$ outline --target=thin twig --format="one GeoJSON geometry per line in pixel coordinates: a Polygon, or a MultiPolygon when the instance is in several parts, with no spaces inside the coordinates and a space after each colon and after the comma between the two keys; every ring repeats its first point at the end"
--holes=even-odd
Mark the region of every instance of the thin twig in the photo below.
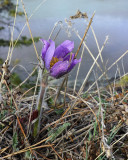
{"type": "Polygon", "coordinates": [[[94,12],[87,27],[85,31],[84,35],[81,41],[79,46],[75,55],[75,59],[76,58],[78,54],[83,42],[85,38],[85,36],[86,36],[91,24],[95,14],[95,12],[94,12]]]}
{"type": "MultiPolygon", "coordinates": [[[[73,91],[75,94],[77,80],[78,78],[79,73],[81,64],[81,63],[83,61],[81,61],[78,66],[78,67],[75,80],[74,85],[73,91]]],[[[83,48],[81,55],[81,60],[82,60],[84,51],[85,49],[84,45],[83,48]]]]}

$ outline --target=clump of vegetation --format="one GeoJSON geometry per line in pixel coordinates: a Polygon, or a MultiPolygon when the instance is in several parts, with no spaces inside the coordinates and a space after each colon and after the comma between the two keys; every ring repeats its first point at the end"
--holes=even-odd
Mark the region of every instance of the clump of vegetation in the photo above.
{"type": "MultiPolygon", "coordinates": [[[[15,6],[14,1],[10,0],[1,0],[0,3],[0,13],[4,11],[7,13],[9,14],[7,15],[14,17],[15,13],[16,4],[15,6]]],[[[24,12],[19,11],[18,10],[17,15],[21,16],[24,15],[24,12]]]]}
{"type": "Polygon", "coordinates": [[[122,77],[120,81],[120,84],[123,86],[127,86],[128,84],[128,75],[126,75],[122,77]]]}
{"type": "MultiPolygon", "coordinates": [[[[32,39],[30,38],[26,38],[28,37],[25,36],[21,37],[21,38],[16,44],[17,47],[23,45],[28,46],[32,44],[32,39]]],[[[9,46],[10,45],[10,41],[8,40],[0,39],[0,46],[9,46]]],[[[38,42],[40,38],[41,37],[35,37],[33,38],[35,42],[38,42]]],[[[15,45],[16,40],[14,40],[13,42],[15,45]]]]}
{"type": "Polygon", "coordinates": [[[4,29],[4,27],[0,27],[0,31],[4,29]]]}
{"type": "MultiPolygon", "coordinates": [[[[15,16],[15,9],[13,9],[9,11],[9,15],[13,17],[15,16]]],[[[19,11],[18,13],[17,11],[17,15],[22,16],[24,15],[24,12],[19,11]]]]}
{"type": "Polygon", "coordinates": [[[1,67],[2,65],[4,62],[4,61],[1,57],[0,59],[0,63],[1,67]]]}

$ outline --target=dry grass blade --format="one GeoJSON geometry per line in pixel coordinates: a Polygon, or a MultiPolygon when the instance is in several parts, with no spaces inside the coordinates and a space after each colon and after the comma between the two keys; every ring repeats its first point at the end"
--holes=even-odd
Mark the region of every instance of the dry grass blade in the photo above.
{"type": "Polygon", "coordinates": [[[46,157],[40,153],[36,151],[35,151],[38,155],[44,159],[48,160],[52,160],[46,157]]]}
{"type": "MultiPolygon", "coordinates": [[[[78,66],[78,67],[75,80],[74,84],[74,88],[73,89],[75,94],[75,92],[76,86],[79,73],[81,64],[81,61],[78,66]]],[[[83,45],[83,49],[81,55],[81,60],[82,60],[85,48],[83,45]]]]}
{"type": "Polygon", "coordinates": [[[32,76],[37,69],[37,65],[34,69],[25,80],[16,87],[13,91],[17,90],[19,88],[32,76]]]}
{"type": "Polygon", "coordinates": [[[10,126],[13,122],[14,121],[11,121],[8,126],[3,129],[0,133],[1,137],[2,135],[3,134],[8,130],[10,126]]]}
{"type": "MultiPolygon", "coordinates": [[[[85,42],[84,40],[83,43],[83,44],[86,49],[94,61],[95,61],[95,58],[93,54],[88,47],[85,42]]],[[[75,33],[80,40],[82,40],[82,39],[78,33],[76,31],[75,33]]],[[[96,60],[96,64],[101,71],[102,71],[101,67],[100,66],[96,60]]],[[[101,53],[100,52],[100,54],[101,54],[101,53]]]]}
{"type": "Polygon", "coordinates": [[[115,142],[111,145],[112,147],[122,139],[126,136],[128,135],[128,132],[126,133],[115,142]]]}
{"type": "Polygon", "coordinates": [[[7,148],[0,149],[0,154],[1,154],[6,151],[9,147],[5,147],[7,148]]]}
{"type": "MultiPolygon", "coordinates": [[[[26,140],[26,141],[29,146],[29,141],[28,143],[27,138],[23,128],[19,119],[18,115],[16,113],[17,121],[18,123],[20,128],[23,135],[26,140]]],[[[17,111],[18,111],[18,107],[14,97],[11,92],[6,81],[5,82],[6,86],[10,94],[11,95],[15,105],[17,111]]],[[[33,152],[30,148],[31,153],[33,153],[33,152]]]]}
{"type": "Polygon", "coordinates": [[[80,97],[79,97],[88,107],[91,111],[95,117],[96,119],[97,125],[98,123],[99,130],[100,136],[101,134],[101,130],[99,120],[98,120],[96,115],[92,108],[89,106],[87,102],[80,97]]]}
{"type": "Polygon", "coordinates": [[[86,29],[83,37],[81,41],[79,46],[75,55],[75,59],[76,58],[82,45],[85,38],[91,25],[93,19],[95,14],[95,11],[92,16],[86,29]]]}
{"type": "Polygon", "coordinates": [[[38,61],[41,67],[41,62],[38,54],[34,40],[30,27],[29,22],[25,8],[23,1],[24,0],[21,0],[21,1],[23,8],[26,19],[27,24],[30,34],[33,44],[37,58],[38,61]]]}
{"type": "Polygon", "coordinates": [[[15,152],[11,154],[8,154],[8,155],[1,158],[0,157],[1,160],[7,158],[8,158],[15,155],[23,153],[26,153],[24,152],[31,150],[29,151],[41,148],[44,148],[51,147],[51,145],[44,145],[42,146],[41,146],[30,148],[25,149],[15,152]]]}
{"type": "MultiPolygon", "coordinates": [[[[56,151],[52,145],[51,146],[52,149],[58,157],[62,160],[64,159],[56,152],[56,151]]],[[[49,143],[48,143],[49,145],[51,144],[49,143]]]]}
{"type": "MultiPolygon", "coordinates": [[[[12,53],[11,48],[12,47],[13,49],[13,38],[15,23],[16,23],[17,9],[19,0],[17,0],[16,8],[15,9],[15,13],[13,27],[11,34],[11,39],[9,48],[7,57],[3,65],[3,68],[4,70],[4,67],[7,68],[10,60],[11,60],[12,53]],[[10,52],[11,52],[11,53],[10,54],[10,52]]],[[[0,95],[2,92],[2,85],[4,78],[6,72],[3,70],[4,71],[3,72],[0,83],[0,95]]]]}
{"type": "Polygon", "coordinates": [[[9,64],[10,64],[13,51],[13,45],[14,47],[13,42],[14,29],[16,21],[17,12],[19,0],[17,0],[15,11],[14,22],[13,24],[13,28],[11,34],[11,38],[9,50],[7,58],[9,64]]]}
{"type": "MultiPolygon", "coordinates": [[[[128,50],[121,55],[123,56],[120,56],[109,68],[108,66],[107,72],[116,64],[128,53],[128,50]]],[[[88,92],[96,83],[95,81],[89,88],[86,92],[88,92]]],[[[96,80],[99,80],[104,76],[106,72],[105,72],[96,80]]]]}
{"type": "Polygon", "coordinates": [[[83,90],[87,80],[93,69],[96,63],[96,62],[101,54],[102,50],[103,52],[104,47],[108,40],[108,38],[107,36],[102,47],[100,51],[92,65],[86,76],[82,85],[80,89],[79,90],[78,94],[81,94],[83,90]]]}

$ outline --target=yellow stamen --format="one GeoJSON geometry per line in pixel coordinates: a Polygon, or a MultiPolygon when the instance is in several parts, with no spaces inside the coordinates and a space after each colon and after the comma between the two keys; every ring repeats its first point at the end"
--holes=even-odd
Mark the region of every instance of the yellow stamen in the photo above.
{"type": "Polygon", "coordinates": [[[60,60],[56,57],[53,57],[50,63],[50,68],[52,68],[54,64],[58,62],[60,60]]]}

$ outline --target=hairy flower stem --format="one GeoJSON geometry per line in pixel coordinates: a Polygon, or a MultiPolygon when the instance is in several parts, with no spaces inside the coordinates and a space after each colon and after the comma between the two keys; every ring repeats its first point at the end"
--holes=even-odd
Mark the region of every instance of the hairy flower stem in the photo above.
{"type": "Polygon", "coordinates": [[[47,88],[48,82],[48,75],[44,76],[41,80],[40,93],[39,91],[37,103],[38,116],[37,120],[34,125],[34,135],[33,133],[34,137],[36,137],[40,130],[42,114],[43,109],[42,105],[44,102],[44,100],[47,88]]]}

